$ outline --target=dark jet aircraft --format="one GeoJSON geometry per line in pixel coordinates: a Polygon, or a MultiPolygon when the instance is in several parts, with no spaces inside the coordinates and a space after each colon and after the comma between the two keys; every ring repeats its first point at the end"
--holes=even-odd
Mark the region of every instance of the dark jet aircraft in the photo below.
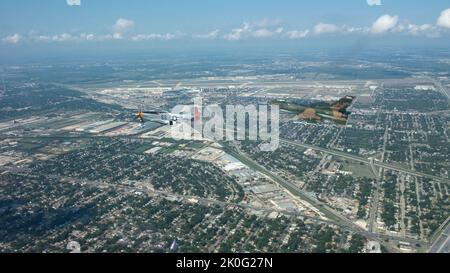
{"type": "Polygon", "coordinates": [[[318,123],[327,120],[337,123],[337,124],[346,125],[349,117],[351,113],[348,109],[353,103],[356,97],[352,96],[346,96],[338,101],[328,102],[322,101],[306,103],[308,102],[301,102],[281,100],[276,100],[271,102],[272,104],[279,105],[280,109],[297,114],[299,118],[307,122],[314,123],[318,123]]]}

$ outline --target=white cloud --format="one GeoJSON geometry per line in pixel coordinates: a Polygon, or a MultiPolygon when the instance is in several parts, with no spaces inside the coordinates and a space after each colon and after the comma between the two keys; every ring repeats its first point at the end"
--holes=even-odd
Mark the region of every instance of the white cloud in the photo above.
{"type": "Polygon", "coordinates": [[[397,25],[398,21],[398,16],[382,15],[384,16],[379,17],[373,24],[371,30],[372,34],[382,34],[391,30],[397,25]]]}
{"type": "Polygon", "coordinates": [[[337,25],[332,24],[318,23],[314,28],[313,32],[315,35],[332,34],[348,35],[355,34],[366,34],[370,32],[372,28],[368,27],[356,27],[344,25],[339,26],[337,25]]]}
{"type": "Polygon", "coordinates": [[[130,20],[122,18],[119,18],[116,22],[114,26],[113,25],[113,30],[116,32],[121,32],[119,33],[125,32],[133,28],[134,26],[134,22],[130,20]]]}
{"type": "Polygon", "coordinates": [[[356,27],[344,26],[343,28],[343,32],[346,34],[353,34],[357,33],[362,34],[366,34],[370,32],[371,30],[371,28],[369,27],[356,27]]]}
{"type": "Polygon", "coordinates": [[[85,33],[75,34],[65,33],[53,35],[40,35],[36,33],[31,33],[29,37],[28,36],[29,40],[39,42],[57,42],[55,43],[64,42],[74,42],[89,41],[104,40],[94,34],[90,33],[85,33]]]}
{"type": "Polygon", "coordinates": [[[33,40],[41,42],[47,42],[52,41],[52,37],[47,35],[41,35],[33,37],[33,40]]]}
{"type": "Polygon", "coordinates": [[[167,41],[176,39],[181,37],[185,35],[184,34],[180,32],[175,32],[177,33],[156,34],[158,33],[148,34],[141,34],[131,37],[131,40],[136,42],[143,41],[167,41]]]}
{"type": "Polygon", "coordinates": [[[314,28],[314,33],[318,35],[322,34],[326,34],[338,32],[339,30],[339,29],[336,25],[332,24],[318,23],[314,28]]]}
{"type": "Polygon", "coordinates": [[[273,36],[274,34],[273,32],[267,29],[259,29],[252,32],[253,37],[258,38],[269,38],[273,36]]]}
{"type": "Polygon", "coordinates": [[[303,30],[301,31],[297,30],[294,30],[286,32],[286,36],[290,39],[300,39],[305,38],[309,35],[310,31],[311,30],[303,30]]]}
{"type": "Polygon", "coordinates": [[[393,31],[400,33],[402,33],[414,36],[424,36],[430,38],[436,38],[440,36],[440,33],[439,28],[433,25],[429,24],[418,25],[416,24],[409,23],[405,24],[399,24],[393,31]]]}
{"type": "Polygon", "coordinates": [[[95,34],[93,34],[81,33],[80,36],[81,39],[87,41],[92,41],[96,40],[96,38],[95,34]]]}
{"type": "Polygon", "coordinates": [[[441,27],[450,28],[450,9],[445,9],[447,10],[442,11],[439,18],[438,17],[437,25],[441,27]]]}
{"type": "Polygon", "coordinates": [[[52,41],[59,42],[65,42],[73,40],[76,40],[76,38],[72,36],[73,35],[67,33],[63,33],[63,34],[53,36],[52,39],[52,41]]]}
{"type": "Polygon", "coordinates": [[[382,4],[381,0],[367,0],[367,4],[370,6],[378,6],[382,5],[382,4]]]}
{"type": "Polygon", "coordinates": [[[243,26],[240,28],[233,29],[230,33],[224,36],[225,39],[232,41],[237,41],[242,39],[244,35],[250,32],[251,31],[251,27],[249,23],[245,22],[244,22],[243,26]]]}
{"type": "Polygon", "coordinates": [[[195,38],[202,39],[216,39],[218,36],[220,31],[219,30],[215,30],[210,32],[209,33],[196,35],[192,36],[195,38]]]}
{"type": "Polygon", "coordinates": [[[245,22],[243,23],[242,27],[231,30],[231,32],[223,36],[224,39],[232,41],[236,41],[244,39],[253,37],[254,38],[269,38],[277,36],[281,36],[285,29],[281,25],[281,20],[275,20],[265,19],[263,20],[251,23],[245,22]]]}
{"type": "Polygon", "coordinates": [[[6,37],[3,39],[2,40],[3,42],[11,44],[18,44],[22,39],[21,35],[20,35],[16,33],[16,34],[11,35],[6,37]]]}
{"type": "Polygon", "coordinates": [[[124,34],[128,32],[134,27],[135,23],[131,20],[126,19],[122,18],[119,18],[113,26],[112,29],[113,33],[111,38],[119,40],[124,38],[124,34]]]}
{"type": "Polygon", "coordinates": [[[67,5],[72,6],[80,6],[81,4],[81,0],[66,0],[67,5]]]}
{"type": "MultiPolygon", "coordinates": [[[[245,39],[267,39],[271,38],[288,39],[303,39],[313,35],[331,34],[342,35],[358,35],[381,34],[389,32],[400,35],[406,35],[431,38],[441,37],[446,31],[444,28],[450,28],[450,8],[443,11],[437,21],[437,24],[415,24],[407,21],[399,22],[399,16],[384,15],[380,17],[370,26],[352,26],[321,23],[315,25],[313,29],[295,30],[286,30],[281,24],[281,20],[270,20],[266,19],[261,21],[250,23],[244,22],[241,27],[235,28],[228,32],[223,34],[217,29],[207,33],[188,35],[193,39],[216,39],[220,38],[232,41],[237,41],[245,39]]],[[[31,31],[27,34],[23,35],[17,33],[6,37],[0,40],[2,43],[16,44],[23,40],[34,42],[80,42],[118,40],[141,41],[168,41],[180,38],[187,35],[181,32],[164,33],[136,34],[132,31],[135,25],[133,21],[123,18],[119,18],[111,28],[109,33],[95,33],[84,32],[78,33],[70,32],[59,34],[41,34],[36,31],[31,31]]]]}
{"type": "Polygon", "coordinates": [[[122,33],[120,33],[116,32],[118,33],[113,33],[112,38],[116,40],[120,40],[124,39],[124,37],[122,33]]]}

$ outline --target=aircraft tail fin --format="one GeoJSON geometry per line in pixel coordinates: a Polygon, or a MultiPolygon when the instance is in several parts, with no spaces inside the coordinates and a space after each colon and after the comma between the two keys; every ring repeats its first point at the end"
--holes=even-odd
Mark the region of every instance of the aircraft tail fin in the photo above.
{"type": "Polygon", "coordinates": [[[141,123],[145,123],[144,117],[143,116],[143,112],[141,111],[139,111],[136,117],[136,119],[138,119],[141,123]]]}
{"type": "Polygon", "coordinates": [[[348,108],[352,105],[356,97],[352,96],[345,96],[338,101],[332,104],[332,109],[338,111],[342,113],[346,113],[348,108]]]}

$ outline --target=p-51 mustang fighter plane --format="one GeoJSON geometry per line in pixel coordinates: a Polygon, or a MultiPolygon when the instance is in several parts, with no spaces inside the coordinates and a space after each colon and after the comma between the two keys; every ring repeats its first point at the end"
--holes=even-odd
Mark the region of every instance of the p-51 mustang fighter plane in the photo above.
{"type": "Polygon", "coordinates": [[[184,121],[192,120],[191,115],[192,114],[179,115],[175,115],[165,111],[158,111],[154,110],[156,111],[139,111],[136,116],[136,118],[140,123],[141,126],[144,127],[146,122],[151,122],[158,123],[164,125],[171,125],[171,126],[175,124],[179,121],[186,120],[184,121]]]}
{"type": "Polygon", "coordinates": [[[338,101],[328,102],[321,101],[308,103],[282,100],[278,100],[272,101],[272,105],[273,104],[279,105],[280,109],[290,112],[296,113],[300,119],[304,120],[311,123],[318,123],[324,120],[327,120],[343,125],[347,124],[349,116],[352,114],[348,109],[352,105],[356,98],[357,97],[351,96],[346,96],[338,101]]]}
{"type": "Polygon", "coordinates": [[[136,117],[137,120],[143,125],[145,125],[145,122],[154,122],[159,123],[165,125],[172,125],[177,121],[176,117],[170,115],[169,113],[156,111],[139,111],[136,117]]]}

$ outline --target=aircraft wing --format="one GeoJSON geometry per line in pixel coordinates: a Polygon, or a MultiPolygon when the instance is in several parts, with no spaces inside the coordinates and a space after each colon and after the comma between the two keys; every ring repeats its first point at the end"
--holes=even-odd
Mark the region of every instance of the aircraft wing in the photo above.
{"type": "Polygon", "coordinates": [[[156,115],[168,113],[169,112],[163,111],[145,111],[141,113],[144,113],[142,114],[156,115]]]}

